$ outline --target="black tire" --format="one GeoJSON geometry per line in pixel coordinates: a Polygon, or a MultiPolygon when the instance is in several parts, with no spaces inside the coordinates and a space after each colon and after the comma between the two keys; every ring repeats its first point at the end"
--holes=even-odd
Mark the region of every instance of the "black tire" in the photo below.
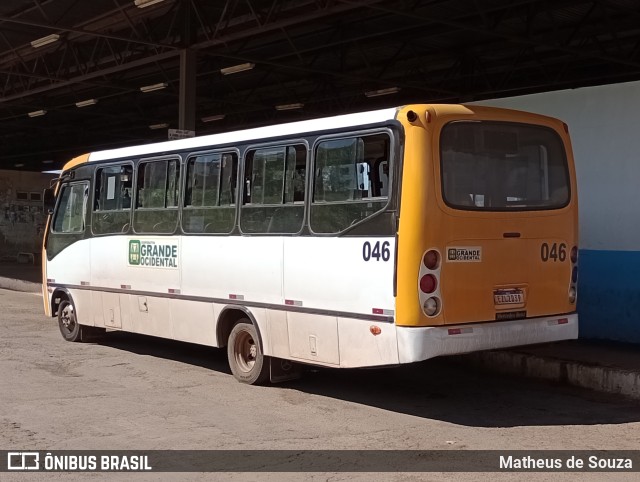
{"type": "Polygon", "coordinates": [[[235,378],[240,382],[252,385],[263,384],[269,379],[269,358],[263,355],[258,335],[254,326],[247,318],[239,320],[233,328],[229,336],[227,346],[227,351],[228,359],[231,371],[235,378]]]}
{"type": "Polygon", "coordinates": [[[82,329],[80,325],[77,321],[75,308],[72,302],[68,300],[62,300],[58,308],[58,321],[60,332],[65,340],[71,342],[78,342],[82,341],[82,329]]]}

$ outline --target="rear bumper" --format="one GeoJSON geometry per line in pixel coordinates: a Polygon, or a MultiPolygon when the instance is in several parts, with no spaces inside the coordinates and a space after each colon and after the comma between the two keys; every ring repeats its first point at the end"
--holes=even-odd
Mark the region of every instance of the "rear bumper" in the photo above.
{"type": "Polygon", "coordinates": [[[503,348],[572,339],[578,338],[578,314],[520,320],[459,325],[450,325],[434,327],[397,327],[397,338],[399,359],[399,363],[410,363],[444,355],[452,355],[492,349],[503,348]],[[557,322],[563,319],[563,323],[557,322]]]}

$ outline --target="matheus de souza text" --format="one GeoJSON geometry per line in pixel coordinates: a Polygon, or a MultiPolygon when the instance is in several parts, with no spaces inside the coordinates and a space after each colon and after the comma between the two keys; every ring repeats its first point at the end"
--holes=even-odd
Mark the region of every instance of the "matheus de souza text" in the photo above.
{"type": "Polygon", "coordinates": [[[500,469],[561,469],[565,468],[570,469],[633,469],[632,459],[626,458],[604,458],[593,455],[585,459],[579,457],[573,456],[566,459],[558,458],[539,458],[528,456],[522,457],[504,456],[500,456],[500,469]]]}

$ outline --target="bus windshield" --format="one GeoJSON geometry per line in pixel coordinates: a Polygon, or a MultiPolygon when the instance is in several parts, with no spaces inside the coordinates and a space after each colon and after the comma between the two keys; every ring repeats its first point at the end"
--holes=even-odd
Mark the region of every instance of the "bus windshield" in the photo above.
{"type": "Polygon", "coordinates": [[[471,121],[456,121],[445,125],[442,130],[440,144],[443,197],[448,205],[457,209],[490,211],[556,209],[566,206],[570,200],[569,180],[566,156],[562,140],[556,132],[547,127],[503,122],[471,121]]]}

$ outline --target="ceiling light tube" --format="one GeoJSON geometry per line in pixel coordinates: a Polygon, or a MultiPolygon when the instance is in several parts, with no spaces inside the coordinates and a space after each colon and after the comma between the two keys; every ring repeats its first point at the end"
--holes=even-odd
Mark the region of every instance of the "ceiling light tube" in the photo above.
{"type": "Polygon", "coordinates": [[[52,34],[47,36],[34,40],[30,42],[32,47],[37,48],[53,43],[59,40],[60,36],[59,34],[52,34]]]}
{"type": "Polygon", "coordinates": [[[202,116],[201,121],[205,123],[210,122],[221,120],[225,118],[225,114],[222,114],[218,115],[214,115],[203,117],[202,116]]]}
{"type": "Polygon", "coordinates": [[[149,125],[149,129],[155,130],[159,129],[168,128],[170,124],[166,123],[161,123],[157,124],[149,125]]]}
{"type": "Polygon", "coordinates": [[[75,105],[80,108],[85,107],[92,105],[94,105],[97,103],[97,99],[87,99],[87,100],[76,102],[75,105]]]}
{"type": "Polygon", "coordinates": [[[163,89],[167,87],[169,85],[165,82],[161,82],[163,83],[159,83],[140,87],[140,90],[145,93],[163,89]]]}
{"type": "Polygon", "coordinates": [[[387,95],[394,94],[400,91],[400,87],[392,87],[383,89],[378,90],[370,91],[365,92],[365,96],[368,97],[374,97],[387,95]]]}
{"type": "Polygon", "coordinates": [[[291,110],[300,109],[304,107],[304,103],[293,103],[291,104],[287,104],[277,105],[276,104],[275,109],[279,111],[291,110]]]}
{"type": "Polygon", "coordinates": [[[134,0],[134,5],[139,8],[145,8],[150,6],[156,4],[163,2],[165,0],[134,0]]]}
{"type": "Polygon", "coordinates": [[[28,116],[31,117],[31,118],[45,115],[47,112],[46,110],[42,109],[43,110],[33,111],[28,113],[28,116]]]}
{"type": "Polygon", "coordinates": [[[226,75],[232,74],[249,70],[253,69],[256,65],[253,63],[245,63],[237,65],[228,67],[220,69],[221,74],[226,75]]]}

